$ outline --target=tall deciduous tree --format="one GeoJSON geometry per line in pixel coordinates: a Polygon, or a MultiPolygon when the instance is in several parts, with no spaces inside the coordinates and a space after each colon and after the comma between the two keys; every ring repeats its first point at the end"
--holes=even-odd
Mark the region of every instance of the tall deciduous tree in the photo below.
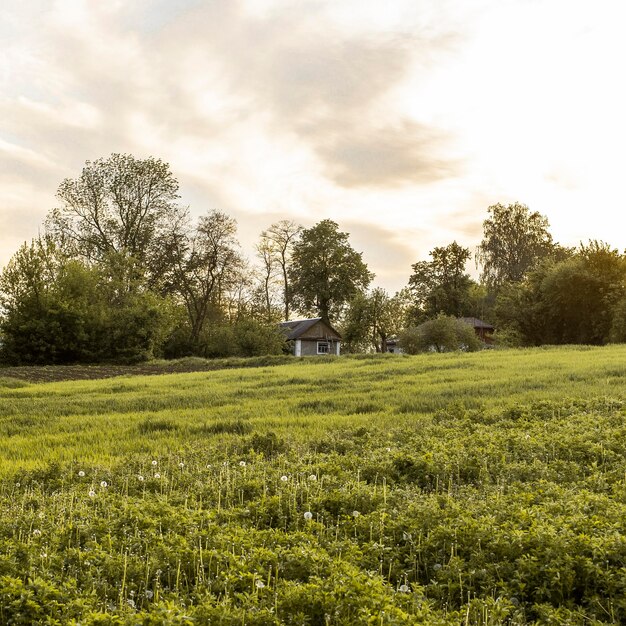
{"type": "Polygon", "coordinates": [[[260,241],[256,246],[257,257],[260,261],[260,268],[258,274],[260,282],[260,290],[262,302],[263,318],[269,322],[274,318],[275,306],[275,302],[277,298],[276,290],[278,279],[278,275],[280,270],[276,254],[277,251],[272,242],[265,237],[263,232],[260,241]]]}
{"type": "Polygon", "coordinates": [[[482,267],[481,280],[496,292],[503,284],[519,282],[540,260],[555,252],[556,247],[548,230],[549,225],[546,217],[537,212],[531,212],[525,204],[515,203],[507,206],[496,204],[488,208],[489,217],[483,222],[484,233],[482,241],[477,250],[476,257],[477,263],[482,267]]]}
{"type": "Polygon", "coordinates": [[[338,317],[346,304],[358,293],[365,291],[373,278],[362,258],[362,254],[355,251],[349,244],[349,235],[338,230],[338,226],[334,221],[326,219],[312,227],[303,231],[300,240],[294,244],[291,266],[289,272],[294,300],[300,309],[308,314],[314,313],[329,321],[338,317]]]}
{"type": "Polygon", "coordinates": [[[408,304],[402,293],[396,295],[392,297],[382,288],[375,288],[369,294],[360,293],[355,296],[351,302],[343,327],[343,339],[354,350],[373,349],[377,352],[387,352],[387,342],[389,338],[398,334],[403,327],[406,310],[408,304]]]}
{"type": "Polygon", "coordinates": [[[172,233],[168,243],[168,255],[172,262],[167,282],[170,290],[178,293],[184,302],[187,313],[192,344],[196,343],[204,326],[212,314],[219,316],[225,303],[225,295],[238,284],[242,260],[236,235],[236,221],[220,211],[211,211],[208,215],[201,217],[194,232],[187,234],[172,233]]]}
{"type": "Polygon", "coordinates": [[[270,306],[269,287],[270,278],[279,273],[282,280],[282,296],[284,320],[289,321],[292,293],[289,276],[289,265],[293,248],[303,229],[301,226],[290,220],[282,220],[273,224],[266,230],[261,233],[261,241],[257,249],[263,263],[265,292],[267,301],[268,311],[270,306]]]}
{"type": "Polygon", "coordinates": [[[130,155],[114,154],[107,158],[86,163],[79,177],[75,179],[65,179],[58,188],[57,196],[62,204],[50,213],[47,220],[47,229],[63,249],[88,261],[103,264],[119,257],[133,259],[138,273],[146,272],[155,279],[163,269],[163,239],[182,226],[186,219],[186,211],[177,204],[179,186],[166,163],[154,158],[138,159],[130,155]]]}
{"type": "Polygon", "coordinates": [[[413,272],[409,280],[409,287],[413,295],[415,310],[414,319],[418,322],[435,316],[440,313],[457,317],[467,314],[471,308],[471,299],[470,292],[474,283],[465,270],[465,266],[471,255],[469,250],[454,242],[447,246],[434,248],[430,253],[432,261],[421,261],[412,265],[413,272]]]}

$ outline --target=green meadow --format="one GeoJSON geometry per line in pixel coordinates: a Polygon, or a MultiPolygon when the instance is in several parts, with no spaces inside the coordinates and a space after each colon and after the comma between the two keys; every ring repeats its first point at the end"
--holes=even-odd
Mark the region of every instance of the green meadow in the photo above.
{"type": "Polygon", "coordinates": [[[626,618],[626,346],[489,351],[470,354],[387,355],[295,360],[287,364],[154,376],[139,376],[33,384],[0,375],[0,624],[150,625],[167,624],[277,625],[282,624],[625,624],[626,618]]]}

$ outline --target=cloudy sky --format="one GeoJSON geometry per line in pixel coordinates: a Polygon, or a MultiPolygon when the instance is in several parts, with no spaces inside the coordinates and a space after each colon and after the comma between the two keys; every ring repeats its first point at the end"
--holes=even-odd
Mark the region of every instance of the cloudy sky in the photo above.
{"type": "Polygon", "coordinates": [[[62,179],[78,176],[85,161],[120,152],[167,161],[181,185],[181,200],[196,216],[217,208],[237,218],[242,246],[249,256],[260,231],[279,218],[291,218],[309,227],[325,217],[336,220],[377,275],[376,284],[393,290],[406,284],[412,262],[428,258],[429,249],[455,241],[475,248],[489,204],[519,201],[547,216],[555,239],[569,246],[595,237],[626,248],[623,183],[626,139],[624,74],[626,5],[620,0],[358,0],[24,0],[1,5],[0,15],[0,265],[4,264],[23,241],[34,237],[47,212],[56,205],[55,192],[62,179]]]}

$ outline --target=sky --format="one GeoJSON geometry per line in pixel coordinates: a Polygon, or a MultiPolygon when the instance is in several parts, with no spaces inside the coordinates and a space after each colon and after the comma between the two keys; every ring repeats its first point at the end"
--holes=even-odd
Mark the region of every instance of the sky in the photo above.
{"type": "Polygon", "coordinates": [[[567,246],[599,238],[622,250],[626,248],[625,205],[622,183],[626,140],[626,91],[623,74],[626,45],[623,29],[626,4],[620,0],[349,0],[26,0],[0,4],[0,266],[5,264],[21,243],[36,236],[48,212],[59,203],[54,194],[63,179],[78,177],[85,162],[120,152],[167,161],[180,184],[181,203],[196,217],[216,208],[237,219],[242,250],[252,259],[260,231],[279,219],[292,219],[308,228],[326,217],[336,221],[376,275],[375,284],[393,292],[407,284],[413,262],[429,259],[428,251],[454,241],[475,250],[490,204],[520,202],[548,217],[554,239],[567,246]]]}

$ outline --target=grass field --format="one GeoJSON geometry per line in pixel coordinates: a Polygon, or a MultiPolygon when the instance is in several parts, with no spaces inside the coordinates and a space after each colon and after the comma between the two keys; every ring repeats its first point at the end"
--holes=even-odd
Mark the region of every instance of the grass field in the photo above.
{"type": "Polygon", "coordinates": [[[0,623],[5,624],[471,624],[618,624],[626,621],[626,345],[601,348],[563,348],[404,357],[386,356],[295,361],[286,365],[250,367],[157,376],[143,376],[31,384],[0,370],[0,623]]]}

